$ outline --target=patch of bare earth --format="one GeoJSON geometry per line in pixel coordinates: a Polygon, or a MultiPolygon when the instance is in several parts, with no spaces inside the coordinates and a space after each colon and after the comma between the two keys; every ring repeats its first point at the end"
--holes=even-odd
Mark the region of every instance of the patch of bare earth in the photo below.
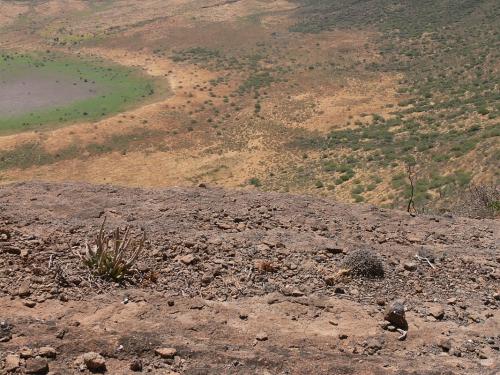
{"type": "Polygon", "coordinates": [[[89,373],[88,366],[77,359],[83,354],[91,351],[110,374],[129,374],[133,368],[156,374],[438,374],[491,374],[498,370],[499,330],[498,252],[498,226],[495,221],[433,216],[412,217],[402,212],[379,209],[366,205],[350,205],[300,196],[206,189],[184,189],[142,190],[80,184],[54,184],[28,183],[0,187],[0,363],[3,372],[22,373],[37,364],[55,373],[89,373]],[[101,280],[90,273],[74,252],[95,234],[105,215],[108,220],[107,229],[126,225],[147,230],[148,243],[133,275],[122,285],[101,280]],[[357,276],[337,277],[347,255],[359,249],[370,249],[383,262],[384,278],[366,280],[357,276]],[[383,324],[385,307],[396,298],[404,300],[408,330],[406,340],[399,341],[400,334],[383,324]]]}

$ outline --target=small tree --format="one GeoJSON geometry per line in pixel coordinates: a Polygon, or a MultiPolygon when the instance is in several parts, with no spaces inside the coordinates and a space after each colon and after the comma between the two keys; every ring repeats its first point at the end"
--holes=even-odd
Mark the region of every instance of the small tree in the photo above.
{"type": "Polygon", "coordinates": [[[410,184],[410,195],[407,206],[407,212],[411,214],[413,210],[413,214],[417,214],[417,211],[415,207],[414,196],[415,198],[415,184],[416,186],[415,177],[415,166],[416,164],[413,158],[406,161],[406,171],[410,184]]]}

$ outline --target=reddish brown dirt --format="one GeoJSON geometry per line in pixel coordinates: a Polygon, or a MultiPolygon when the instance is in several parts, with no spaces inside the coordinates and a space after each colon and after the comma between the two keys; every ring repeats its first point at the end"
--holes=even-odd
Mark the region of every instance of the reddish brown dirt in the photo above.
{"type": "MultiPolygon", "coordinates": [[[[88,373],[84,366],[81,373],[75,360],[85,352],[94,351],[104,355],[108,374],[129,374],[132,360],[142,358],[145,373],[165,374],[496,374],[500,338],[499,289],[498,222],[454,217],[412,217],[405,213],[360,205],[354,206],[309,197],[201,188],[195,189],[175,188],[160,190],[129,189],[81,184],[28,183],[0,187],[0,329],[0,360],[29,347],[34,357],[42,347],[50,346],[57,351],[55,359],[47,359],[51,374],[88,373]],[[136,273],[122,286],[92,277],[73,252],[95,233],[105,215],[109,227],[131,225],[148,231],[147,251],[139,260],[136,273]],[[326,283],[348,253],[360,248],[371,249],[381,256],[386,276],[378,281],[347,277],[326,283]],[[407,341],[398,341],[399,333],[382,330],[384,304],[398,298],[405,299],[409,329],[407,341]],[[154,350],[161,347],[177,348],[177,356],[170,360],[156,357],[154,350]],[[434,259],[433,268],[415,259],[415,253],[434,259]],[[435,319],[435,309],[442,307],[445,316],[435,319]],[[192,254],[193,261],[187,265],[181,258],[192,254]]],[[[24,373],[27,360],[22,359],[15,372],[24,373]]]]}

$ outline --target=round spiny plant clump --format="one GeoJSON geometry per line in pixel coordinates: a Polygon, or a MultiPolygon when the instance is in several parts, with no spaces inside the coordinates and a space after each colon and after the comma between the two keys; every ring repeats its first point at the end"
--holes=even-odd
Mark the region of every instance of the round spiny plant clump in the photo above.
{"type": "Polygon", "coordinates": [[[370,278],[380,278],[384,277],[384,270],[383,266],[382,261],[378,255],[372,251],[363,249],[361,250],[357,250],[347,255],[341,264],[341,268],[347,270],[350,275],[363,277],[370,278]]]}

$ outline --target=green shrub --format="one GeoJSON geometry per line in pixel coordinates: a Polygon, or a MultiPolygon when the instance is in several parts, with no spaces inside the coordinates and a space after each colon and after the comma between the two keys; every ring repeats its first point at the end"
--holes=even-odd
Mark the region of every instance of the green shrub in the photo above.
{"type": "Polygon", "coordinates": [[[256,177],[252,177],[251,179],[250,177],[249,184],[254,186],[256,187],[258,187],[262,186],[261,180],[256,177]]]}

